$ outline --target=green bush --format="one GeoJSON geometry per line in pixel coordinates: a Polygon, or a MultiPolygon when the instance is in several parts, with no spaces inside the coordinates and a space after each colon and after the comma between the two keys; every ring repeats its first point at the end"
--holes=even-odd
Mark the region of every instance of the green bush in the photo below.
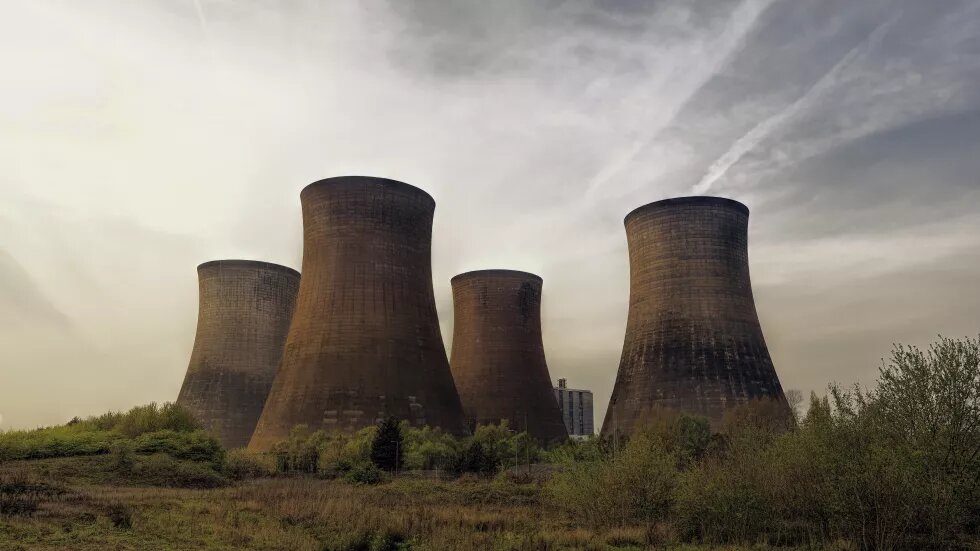
{"type": "Polygon", "coordinates": [[[241,449],[235,449],[227,452],[224,460],[223,473],[228,477],[234,480],[246,480],[273,476],[276,472],[276,464],[267,456],[248,452],[241,449]]]}
{"type": "Polygon", "coordinates": [[[304,425],[294,427],[288,438],[274,446],[271,455],[275,459],[277,472],[287,473],[316,473],[321,472],[346,473],[364,461],[371,461],[382,455],[390,458],[397,450],[402,458],[402,467],[409,469],[436,469],[456,473],[473,473],[490,476],[503,469],[527,461],[538,462],[545,456],[542,450],[526,433],[516,433],[508,429],[507,423],[479,426],[473,436],[457,439],[437,428],[414,428],[403,422],[397,424],[392,420],[390,427],[396,427],[401,435],[400,442],[395,448],[393,431],[388,428],[385,436],[379,436],[379,427],[368,427],[353,434],[312,432],[304,425]],[[381,450],[384,443],[388,450],[381,450]]]}
{"type": "Polygon", "coordinates": [[[448,464],[448,469],[455,474],[470,473],[485,475],[490,475],[498,471],[501,466],[495,454],[488,450],[482,442],[472,440],[468,440],[462,444],[461,448],[455,456],[451,458],[448,464]]]}
{"type": "Polygon", "coordinates": [[[161,406],[152,403],[148,405],[136,407],[118,417],[111,429],[125,436],[132,438],[148,433],[163,431],[171,431],[179,433],[192,432],[201,429],[200,425],[189,411],[175,403],[166,403],[161,406]]]}
{"type": "Polygon", "coordinates": [[[135,453],[144,454],[165,453],[175,458],[203,462],[211,462],[217,465],[223,462],[225,452],[218,441],[201,430],[196,430],[192,432],[179,432],[169,429],[141,434],[132,440],[132,448],[135,453]]]}
{"type": "Polygon", "coordinates": [[[292,429],[287,440],[278,443],[273,447],[271,455],[275,458],[276,470],[283,473],[317,473],[322,470],[342,472],[348,471],[357,463],[370,460],[371,446],[377,427],[368,427],[351,435],[340,433],[327,433],[323,431],[310,432],[308,426],[300,425],[292,429]]]}
{"type": "Polygon", "coordinates": [[[362,485],[372,485],[381,483],[384,479],[384,472],[371,462],[359,462],[352,467],[345,475],[345,480],[353,484],[362,485]]]}
{"type": "Polygon", "coordinates": [[[134,484],[156,486],[182,488],[216,488],[228,485],[228,479],[214,469],[211,464],[176,459],[163,453],[148,456],[138,457],[129,473],[123,473],[123,481],[134,484]]]}
{"type": "Polygon", "coordinates": [[[545,452],[543,456],[547,462],[560,464],[572,462],[595,461],[606,459],[610,456],[610,451],[608,448],[608,443],[599,438],[592,437],[585,440],[575,440],[571,439],[545,452]]]}
{"type": "Polygon", "coordinates": [[[672,507],[677,475],[676,468],[677,458],[668,453],[661,440],[643,431],[633,437],[624,450],[615,458],[566,462],[563,470],[555,475],[547,486],[548,495],[555,505],[592,526],[618,526],[630,523],[649,523],[666,518],[672,507]]]}
{"type": "Polygon", "coordinates": [[[528,461],[537,463],[543,456],[543,452],[536,442],[525,432],[518,433],[509,429],[506,420],[497,425],[479,425],[471,437],[466,438],[458,443],[455,457],[451,457],[447,463],[448,470],[457,473],[471,473],[483,475],[492,475],[506,468],[513,467],[528,461]]]}
{"type": "Polygon", "coordinates": [[[402,429],[404,448],[404,465],[405,469],[426,470],[449,470],[458,453],[459,444],[456,438],[438,428],[425,427],[421,428],[412,428],[406,423],[402,423],[402,429]]]}
{"type": "Polygon", "coordinates": [[[190,433],[201,429],[188,411],[175,404],[167,403],[160,406],[152,404],[136,407],[125,413],[112,412],[82,420],[75,418],[64,425],[24,431],[13,431],[0,433],[0,460],[35,459],[103,454],[109,453],[116,444],[150,433],[165,431],[181,434],[190,433]]]}

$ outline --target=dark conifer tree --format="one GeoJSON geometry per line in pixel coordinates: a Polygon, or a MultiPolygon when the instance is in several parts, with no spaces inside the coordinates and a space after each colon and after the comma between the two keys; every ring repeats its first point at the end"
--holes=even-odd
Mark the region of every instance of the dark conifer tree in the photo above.
{"type": "Polygon", "coordinates": [[[378,424],[378,429],[371,448],[371,460],[378,468],[388,471],[395,471],[401,468],[404,450],[399,422],[396,418],[390,417],[378,424]]]}

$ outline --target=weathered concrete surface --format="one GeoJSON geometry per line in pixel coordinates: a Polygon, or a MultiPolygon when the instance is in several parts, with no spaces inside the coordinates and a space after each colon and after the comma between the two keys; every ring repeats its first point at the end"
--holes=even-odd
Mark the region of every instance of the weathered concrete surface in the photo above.
{"type": "Polygon", "coordinates": [[[730,199],[711,197],[683,197],[651,203],[632,211],[625,219],[630,261],[630,304],[624,346],[619,371],[603,427],[603,435],[628,434],[638,423],[642,423],[652,408],[664,408],[706,416],[716,425],[729,408],[756,398],[772,398],[786,405],[783,391],[769,355],[757,315],[750,282],[747,247],[748,208],[730,199]]]}
{"type": "Polygon", "coordinates": [[[198,266],[199,286],[199,316],[195,340],[190,362],[177,402],[192,412],[205,428],[229,448],[245,447],[248,443],[262,410],[277,371],[295,305],[301,274],[289,268],[264,262],[241,260],[219,260],[198,266]]]}
{"type": "Polygon", "coordinates": [[[529,273],[506,270],[484,270],[460,274],[452,279],[455,317],[453,346],[450,364],[467,419],[473,424],[496,424],[506,419],[512,428],[528,431],[531,436],[543,442],[562,441],[568,437],[554,394],[543,347],[541,328],[541,302],[542,278],[529,273]]]}
{"type": "Polygon", "coordinates": [[[426,192],[404,183],[380,178],[352,176],[326,179],[307,186],[301,193],[304,228],[303,275],[295,314],[278,374],[249,448],[264,451],[286,437],[293,426],[304,423],[314,430],[351,432],[391,415],[415,425],[437,426],[457,435],[467,432],[460,402],[452,378],[438,322],[431,273],[431,235],[435,202],[426,192]]]}

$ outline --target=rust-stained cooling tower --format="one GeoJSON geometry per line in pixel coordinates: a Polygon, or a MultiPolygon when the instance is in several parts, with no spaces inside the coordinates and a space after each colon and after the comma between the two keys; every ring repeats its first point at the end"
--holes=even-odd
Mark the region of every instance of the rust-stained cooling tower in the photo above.
{"type": "Polygon", "coordinates": [[[603,426],[603,435],[628,434],[656,407],[706,416],[715,425],[729,408],[756,398],[774,399],[786,406],[786,400],[768,352],[756,311],[750,282],[747,248],[748,208],[735,200],[715,197],[682,197],[650,203],[633,211],[625,219],[630,261],[630,305],[624,346],[617,378],[603,426]]]}
{"type": "Polygon", "coordinates": [[[293,426],[303,424],[314,430],[350,432],[373,424],[391,415],[417,426],[426,425],[440,427],[456,435],[467,432],[460,402],[452,378],[438,322],[431,273],[431,236],[435,202],[426,192],[407,184],[380,178],[354,176],[323,179],[306,187],[301,194],[304,228],[303,276],[294,317],[277,377],[249,447],[262,452],[286,437],[293,426]]]}
{"type": "Polygon", "coordinates": [[[457,275],[452,281],[455,314],[453,347],[450,364],[467,419],[478,424],[496,424],[507,418],[511,427],[527,431],[533,437],[545,443],[568,439],[567,433],[554,393],[544,354],[541,330],[541,300],[542,278],[529,273],[507,270],[482,270],[457,275]]]}
{"type": "Polygon", "coordinates": [[[262,411],[278,367],[295,305],[300,279],[299,273],[287,267],[264,262],[241,260],[221,260],[204,263],[198,267],[199,285],[199,314],[196,335],[190,363],[176,402],[193,413],[203,426],[229,448],[247,446],[262,411]]]}

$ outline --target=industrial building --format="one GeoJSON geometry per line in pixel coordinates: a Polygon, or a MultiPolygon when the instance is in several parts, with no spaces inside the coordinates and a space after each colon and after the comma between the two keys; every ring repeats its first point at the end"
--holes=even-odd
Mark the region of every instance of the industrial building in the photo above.
{"type": "Polygon", "coordinates": [[[301,275],[293,269],[264,262],[244,260],[220,260],[201,264],[198,268],[199,292],[199,310],[196,334],[190,362],[176,402],[192,413],[204,427],[228,448],[243,447],[247,445],[263,408],[278,367],[295,305],[301,275]]]}
{"type": "Polygon", "coordinates": [[[480,424],[497,424],[506,419],[515,430],[526,430],[528,434],[543,443],[564,441],[568,436],[553,393],[542,341],[541,322],[541,306],[542,278],[533,274],[511,270],[479,270],[458,275],[451,279],[455,313],[453,346],[450,364],[466,417],[473,426],[480,424]]]}
{"type": "Polygon", "coordinates": [[[627,434],[660,408],[702,415],[717,425],[728,409],[756,398],[775,400],[789,409],[765,342],[755,306],[750,280],[747,248],[748,208],[737,201],[715,197],[682,197],[650,203],[635,210],[625,217],[630,263],[630,303],[624,345],[616,381],[603,426],[603,435],[627,434]]]}
{"type": "Polygon", "coordinates": [[[313,429],[352,432],[392,415],[416,426],[429,425],[459,435],[468,433],[459,397],[454,385],[438,321],[432,283],[431,242],[435,202],[427,193],[406,183],[380,178],[352,176],[325,179],[309,185],[301,193],[304,233],[302,279],[281,365],[249,448],[262,451],[283,440],[294,426],[303,424],[313,429]]]}
{"type": "Polygon", "coordinates": [[[582,439],[594,436],[593,392],[589,390],[567,388],[567,380],[561,377],[558,381],[558,386],[553,389],[565,426],[570,437],[582,439]]]}

